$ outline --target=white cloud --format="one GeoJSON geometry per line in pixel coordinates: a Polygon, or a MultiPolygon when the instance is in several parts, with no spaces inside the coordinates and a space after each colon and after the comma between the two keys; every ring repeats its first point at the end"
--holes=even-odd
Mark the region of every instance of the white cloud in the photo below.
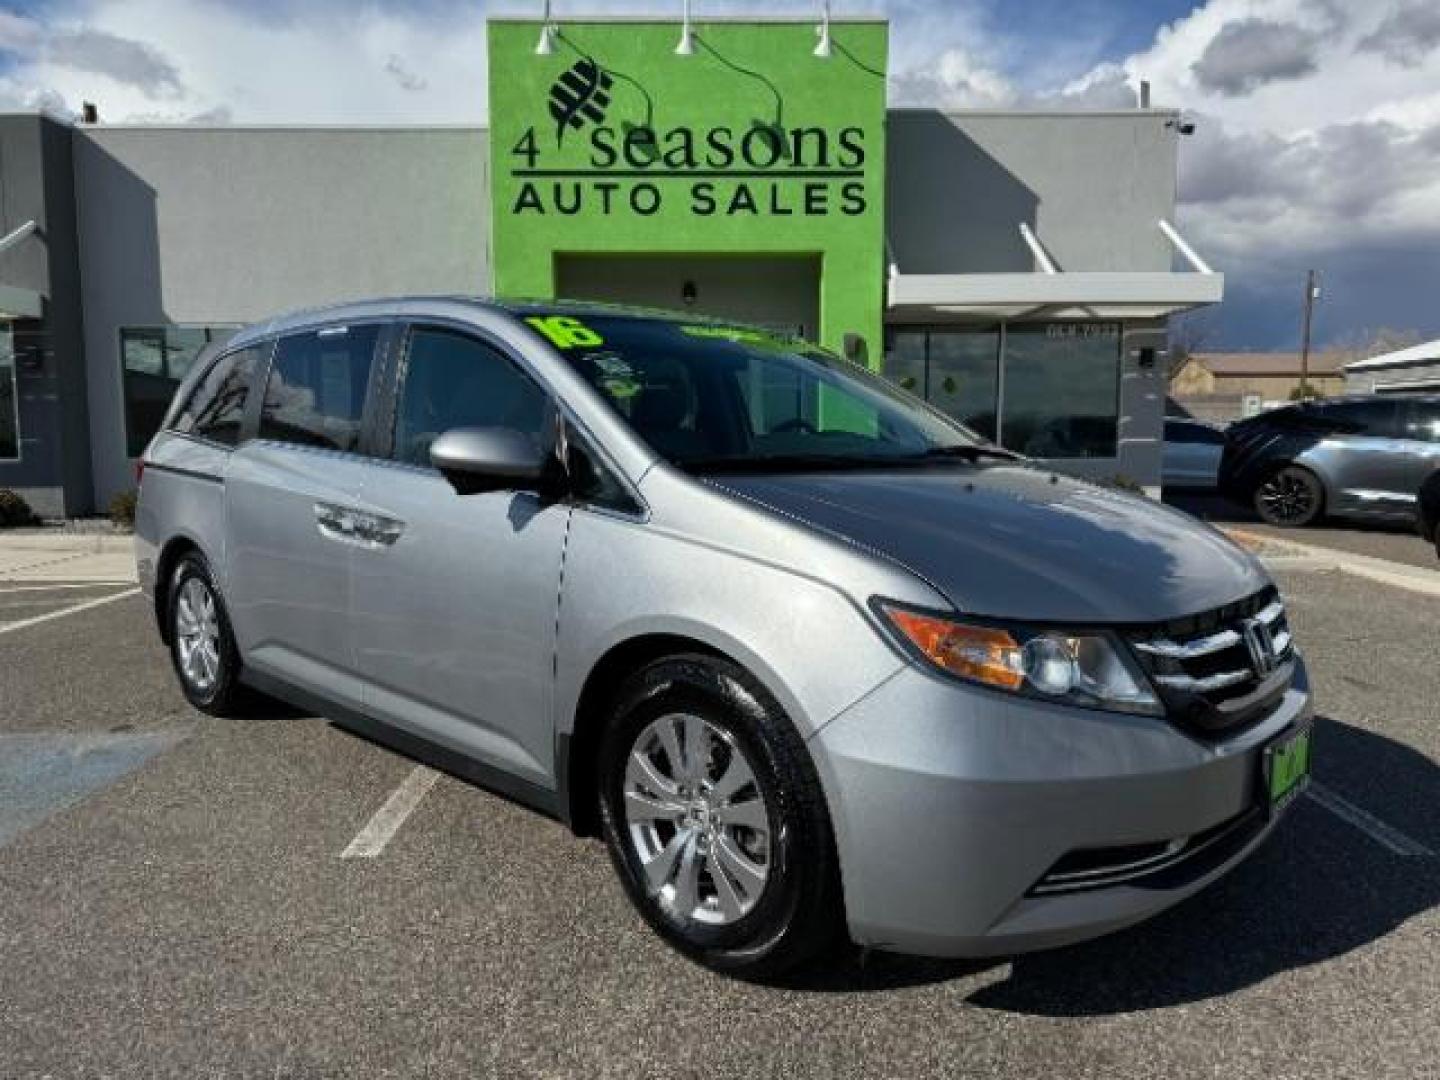
{"type": "Polygon", "coordinates": [[[1205,88],[1227,96],[1245,94],[1273,81],[1299,78],[1314,73],[1320,42],[1317,35],[1297,25],[1250,17],[1226,23],[1210,42],[1191,69],[1198,83],[1205,88]]]}
{"type": "Polygon", "coordinates": [[[420,92],[428,88],[428,80],[411,70],[400,56],[392,53],[386,60],[384,67],[384,71],[391,76],[402,89],[412,92],[420,92]]]}
{"type": "Polygon", "coordinates": [[[1364,43],[1408,8],[1405,3],[1388,2],[1347,9],[1349,17],[1302,0],[1212,0],[1205,7],[1158,33],[1154,47],[1124,62],[1127,69],[1154,82],[1158,99],[1185,106],[1197,114],[1198,130],[1182,149],[1181,196],[1199,239],[1218,245],[1230,259],[1247,260],[1278,248],[1320,254],[1349,246],[1392,239],[1397,232],[1440,236],[1440,140],[1439,51],[1407,56],[1402,64],[1364,43]],[[1290,39],[1305,42],[1303,54],[1283,47],[1243,48],[1222,63],[1216,50],[1240,29],[1263,25],[1287,27],[1290,39]],[[1239,84],[1250,85],[1248,94],[1235,95],[1239,84]],[[1217,65],[1205,78],[1207,58],[1217,65]]]}
{"type": "Polygon", "coordinates": [[[1377,52],[1402,65],[1411,66],[1423,63],[1427,55],[1440,45],[1440,7],[1431,0],[1419,0],[1401,6],[1389,12],[1374,30],[1360,41],[1359,46],[1362,50],[1377,52]]]}
{"type": "Polygon", "coordinates": [[[1077,108],[1110,109],[1132,108],[1136,106],[1139,79],[1131,76],[1119,63],[1107,62],[1095,67],[1085,74],[1065,84],[1057,94],[1050,96],[1047,100],[1077,108]]]}
{"type": "Polygon", "coordinates": [[[284,15],[219,0],[89,0],[82,19],[52,24],[0,15],[0,46],[13,60],[0,80],[0,106],[63,105],[63,111],[76,112],[82,101],[96,101],[104,119],[116,122],[228,117],[246,123],[294,123],[481,122],[485,104],[484,12],[474,5],[401,11],[378,6],[306,5],[284,15]]]}
{"type": "Polygon", "coordinates": [[[1020,91],[1003,75],[979,61],[966,49],[954,46],[942,53],[921,70],[896,72],[891,81],[890,96],[892,103],[902,105],[943,103],[958,108],[992,108],[1012,105],[1020,98],[1020,91]]]}
{"type": "Polygon", "coordinates": [[[53,31],[44,36],[44,55],[50,64],[78,72],[103,76],[118,83],[131,87],[149,99],[167,98],[174,99],[183,96],[184,90],[176,67],[160,50],[143,42],[94,29],[82,27],[53,31]]]}

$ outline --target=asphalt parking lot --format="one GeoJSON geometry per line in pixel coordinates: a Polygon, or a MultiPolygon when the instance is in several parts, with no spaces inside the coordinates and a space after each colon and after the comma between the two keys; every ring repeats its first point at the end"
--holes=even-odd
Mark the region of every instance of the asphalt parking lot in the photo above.
{"type": "Polygon", "coordinates": [[[1280,573],[1319,692],[1316,783],[1268,845],[1227,879],[1151,923],[1098,942],[1006,962],[948,963],[841,952],[822,968],[774,987],[717,978],[671,953],[631,914],[599,843],[574,840],[562,826],[445,775],[431,783],[412,763],[321,721],[275,709],[238,723],[199,716],[179,696],[143,602],[124,585],[0,584],[0,1075],[7,1077],[648,1076],[1343,1077],[1440,1077],[1440,667],[1433,660],[1440,601],[1334,573],[1280,573]],[[409,790],[413,811],[372,857],[344,857],[398,789],[409,790]]]}

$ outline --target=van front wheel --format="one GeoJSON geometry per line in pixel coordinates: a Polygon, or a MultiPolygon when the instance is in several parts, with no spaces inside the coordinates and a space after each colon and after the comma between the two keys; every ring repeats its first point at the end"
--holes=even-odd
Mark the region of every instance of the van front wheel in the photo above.
{"type": "Polygon", "coordinates": [[[650,926],[682,953],[713,969],[754,979],[776,975],[809,959],[834,940],[842,912],[834,846],[819,780],[804,744],[781,709],[743,670],[718,658],[696,655],[660,660],[631,677],[620,693],[602,744],[599,764],[602,828],[613,861],[629,897],[650,926]]]}

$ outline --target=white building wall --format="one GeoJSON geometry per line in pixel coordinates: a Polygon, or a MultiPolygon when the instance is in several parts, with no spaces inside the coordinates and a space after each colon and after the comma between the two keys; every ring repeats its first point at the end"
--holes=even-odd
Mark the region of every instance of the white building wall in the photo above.
{"type": "Polygon", "coordinates": [[[1022,222],[1030,226],[1062,271],[1168,271],[1174,263],[1173,251],[1156,223],[1174,216],[1179,135],[1169,125],[1177,115],[1162,110],[1087,113],[947,112],[931,109],[899,109],[889,113],[887,137],[887,239],[896,266],[904,274],[955,274],[1035,271],[1035,259],[1018,232],[1022,222]]]}

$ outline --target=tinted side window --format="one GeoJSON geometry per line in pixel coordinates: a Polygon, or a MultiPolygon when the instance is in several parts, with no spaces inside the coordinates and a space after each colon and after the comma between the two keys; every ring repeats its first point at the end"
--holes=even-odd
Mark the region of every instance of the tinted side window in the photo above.
{"type": "Polygon", "coordinates": [[[1328,419],[1344,425],[1351,433],[1377,437],[1394,437],[1398,435],[1398,402],[1378,399],[1327,403],[1316,407],[1316,412],[1328,419]]]}
{"type": "Polygon", "coordinates": [[[568,436],[568,457],[571,486],[575,496],[581,501],[590,505],[628,512],[635,512],[639,509],[626,489],[577,434],[572,429],[568,436]]]}
{"type": "Polygon", "coordinates": [[[397,406],[393,457],[400,461],[428,466],[430,445],[442,432],[461,427],[503,427],[534,436],[539,450],[546,402],[545,392],[495,348],[477,339],[450,331],[420,327],[413,331],[397,406]]]}
{"type": "Polygon", "coordinates": [[[259,431],[261,438],[350,452],[358,449],[366,395],[380,327],[374,325],[318,331],[280,339],[266,386],[259,431]]]}
{"type": "Polygon", "coordinates": [[[238,443],[253,373],[263,357],[266,346],[258,345],[236,351],[220,358],[199,382],[186,405],[176,417],[173,429],[232,446],[238,443]]]}
{"type": "Polygon", "coordinates": [[[1413,439],[1440,443],[1440,401],[1417,400],[1411,404],[1405,427],[1405,437],[1413,439]]]}
{"type": "Polygon", "coordinates": [[[1224,432],[1198,424],[1178,422],[1167,422],[1165,426],[1165,441],[1175,444],[1223,445],[1225,441],[1224,432]]]}
{"type": "Polygon", "coordinates": [[[228,328],[167,326],[143,328],[126,327],[120,330],[122,370],[122,392],[129,457],[139,457],[170,411],[170,406],[182,381],[195,363],[213,361],[216,351],[206,351],[211,344],[222,346],[235,332],[228,328]]]}

